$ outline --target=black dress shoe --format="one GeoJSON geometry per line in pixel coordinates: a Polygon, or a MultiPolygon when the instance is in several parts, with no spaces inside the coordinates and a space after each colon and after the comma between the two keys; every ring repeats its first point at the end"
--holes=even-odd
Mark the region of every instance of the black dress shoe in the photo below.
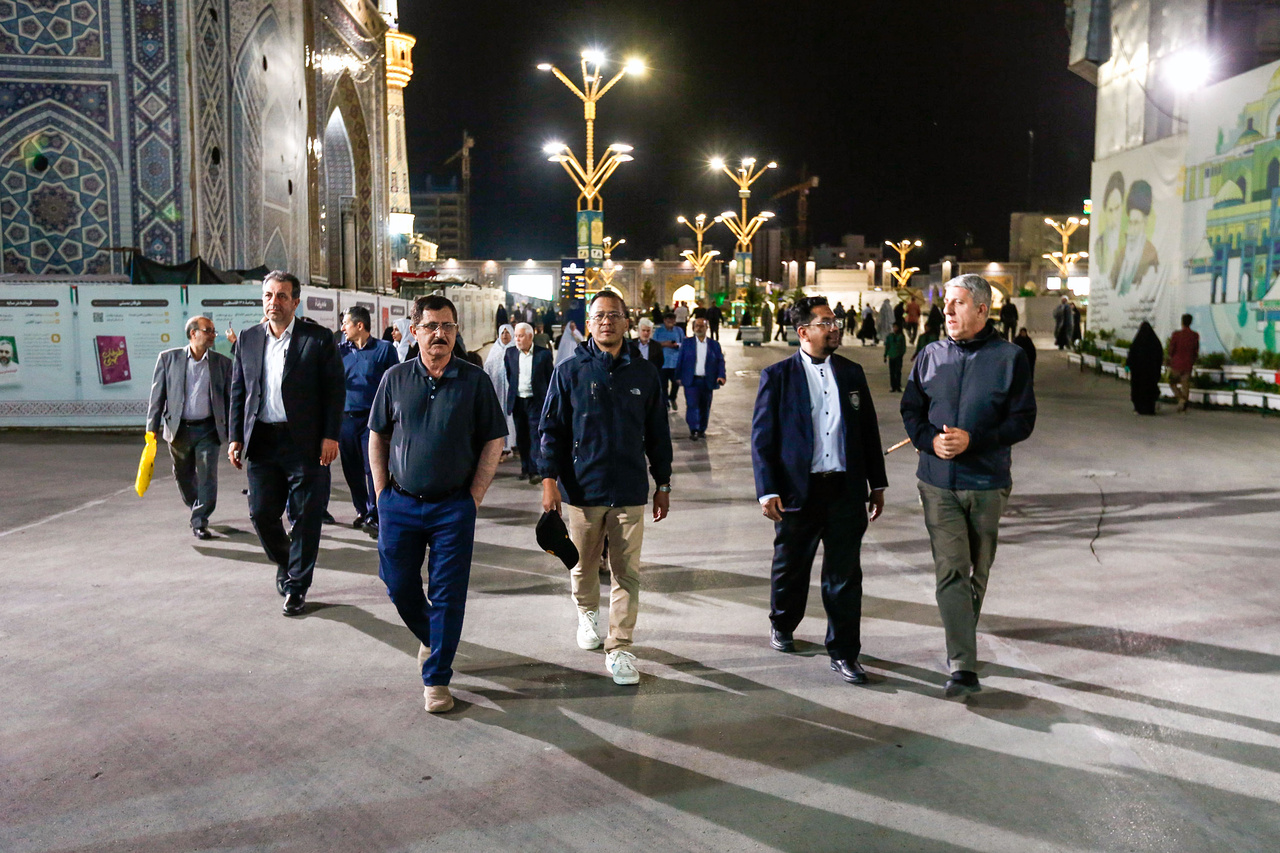
{"type": "Polygon", "coordinates": [[[379,522],[375,519],[373,520],[366,520],[363,527],[364,532],[376,538],[379,533],[379,522]]]}
{"type": "Polygon", "coordinates": [[[529,483],[532,485],[540,485],[543,479],[542,475],[534,474],[529,475],[529,483]]]}
{"type": "Polygon", "coordinates": [[[981,686],[975,671],[953,671],[945,686],[944,695],[948,698],[954,698],[979,692],[981,691],[981,686]]]}
{"type": "Polygon", "coordinates": [[[792,632],[784,632],[772,627],[770,630],[770,646],[777,651],[791,653],[796,652],[792,632]]]}
{"type": "Polygon", "coordinates": [[[363,514],[359,514],[353,521],[351,526],[356,529],[359,529],[363,527],[367,524],[367,517],[363,514]]]}
{"type": "Polygon", "coordinates": [[[699,437],[699,433],[696,431],[690,431],[690,441],[697,441],[699,437]]]}
{"type": "Polygon", "coordinates": [[[278,567],[276,578],[276,588],[280,596],[286,596],[287,592],[285,585],[288,579],[288,572],[286,567],[278,567]]]}
{"type": "Polygon", "coordinates": [[[326,524],[337,525],[337,520],[327,510],[323,512],[322,519],[322,523],[326,524]]]}
{"type": "Polygon", "coordinates": [[[305,597],[303,594],[290,592],[286,597],[282,610],[283,615],[288,616],[297,616],[303,613],[305,606],[305,597]]]}
{"type": "Polygon", "coordinates": [[[868,676],[861,664],[854,660],[832,659],[830,665],[832,670],[838,673],[842,679],[851,684],[868,684],[868,676]]]}
{"type": "Polygon", "coordinates": [[[193,534],[197,539],[204,540],[209,540],[213,538],[212,535],[207,528],[201,527],[199,528],[193,528],[193,534]]]}

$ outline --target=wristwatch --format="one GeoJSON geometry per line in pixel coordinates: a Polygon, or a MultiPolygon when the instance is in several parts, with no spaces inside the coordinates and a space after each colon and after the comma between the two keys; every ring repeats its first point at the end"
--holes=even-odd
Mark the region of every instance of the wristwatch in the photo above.
{"type": "Polygon", "coordinates": [[[662,484],[657,487],[657,492],[667,493],[671,493],[671,488],[670,484],[662,484]]]}

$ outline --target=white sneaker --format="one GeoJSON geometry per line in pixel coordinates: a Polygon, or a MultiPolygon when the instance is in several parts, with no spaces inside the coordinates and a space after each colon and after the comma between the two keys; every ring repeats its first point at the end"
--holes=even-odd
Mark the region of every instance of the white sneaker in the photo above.
{"type": "Polygon", "coordinates": [[[580,648],[586,650],[593,650],[601,647],[603,643],[598,631],[598,612],[594,611],[585,612],[578,611],[577,643],[580,648]]]}
{"type": "Polygon", "coordinates": [[[612,675],[615,683],[621,685],[631,685],[638,684],[640,677],[638,672],[634,665],[635,656],[627,651],[618,649],[608,653],[606,657],[606,668],[612,675]]]}

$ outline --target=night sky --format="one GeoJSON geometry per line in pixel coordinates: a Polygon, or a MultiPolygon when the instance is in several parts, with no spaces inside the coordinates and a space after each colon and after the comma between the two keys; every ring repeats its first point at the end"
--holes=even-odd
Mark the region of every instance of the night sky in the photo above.
{"type": "MultiPolygon", "coordinates": [[[[993,259],[1006,259],[1009,213],[1016,210],[1074,211],[1088,194],[1096,90],[1066,69],[1068,41],[1063,0],[827,2],[730,2],[726,0],[564,1],[456,3],[400,0],[400,29],[416,36],[415,76],[405,92],[412,183],[458,175],[444,160],[460,146],[463,128],[473,134],[473,253],[476,258],[548,258],[574,254],[573,211],[577,192],[559,165],[548,162],[541,146],[553,139],[568,143],[581,159],[585,138],[581,102],[536,63],[553,62],[577,82],[580,49],[596,45],[617,61],[631,54],[645,56],[651,70],[642,78],[625,77],[600,102],[596,125],[597,152],[614,140],[634,145],[635,161],[622,164],[603,190],[606,233],[629,241],[615,257],[631,260],[656,255],[660,246],[691,233],[674,218],[737,208],[736,188],[725,175],[708,172],[710,155],[752,155],[781,165],[753,186],[751,212],[772,208],[784,226],[795,222],[795,197],[771,203],[771,194],[799,182],[803,165],[822,182],[809,196],[812,243],[838,242],[843,233],[863,233],[871,240],[923,238],[925,261],[959,251],[968,234],[993,259]],[[1028,182],[1028,129],[1036,133],[1032,180],[1028,182]]],[[[729,232],[720,225],[707,236],[715,248],[732,249],[729,232]]]]}

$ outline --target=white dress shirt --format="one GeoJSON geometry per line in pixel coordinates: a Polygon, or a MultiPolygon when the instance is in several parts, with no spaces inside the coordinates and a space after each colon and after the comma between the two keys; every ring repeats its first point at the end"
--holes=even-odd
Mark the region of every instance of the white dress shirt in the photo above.
{"type": "Polygon", "coordinates": [[[185,396],[182,420],[203,420],[212,416],[212,401],[209,368],[209,358],[207,351],[198,361],[193,357],[188,346],[185,379],[185,396]]]}
{"type": "Polygon", "coordinates": [[[695,338],[696,344],[696,357],[695,376],[702,377],[706,375],[706,362],[708,347],[707,340],[695,338]]]}
{"type": "Polygon", "coordinates": [[[518,367],[517,396],[521,398],[529,398],[533,397],[532,374],[532,369],[534,353],[532,346],[527,353],[518,349],[518,367]]]}
{"type": "Polygon", "coordinates": [[[828,359],[816,365],[808,355],[802,353],[801,360],[804,365],[810,392],[811,413],[814,431],[814,447],[810,473],[822,473],[846,470],[845,449],[840,397],[833,368],[828,359]]]}
{"type": "Polygon", "coordinates": [[[282,387],[286,357],[296,322],[295,317],[278,338],[273,335],[269,323],[266,328],[266,340],[264,356],[264,382],[258,420],[268,423],[282,423],[288,420],[282,397],[282,387]]]}

